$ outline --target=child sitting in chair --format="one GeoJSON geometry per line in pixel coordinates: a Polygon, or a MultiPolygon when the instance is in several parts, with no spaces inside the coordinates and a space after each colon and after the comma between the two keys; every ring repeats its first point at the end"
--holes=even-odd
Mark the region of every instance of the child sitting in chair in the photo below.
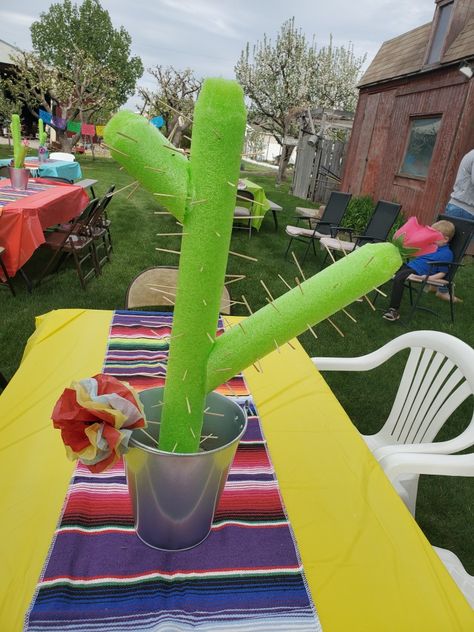
{"type": "Polygon", "coordinates": [[[448,244],[454,236],[455,230],[454,224],[446,220],[442,220],[432,224],[432,228],[443,234],[443,239],[437,242],[438,248],[434,253],[422,255],[403,265],[399,269],[394,275],[389,309],[383,314],[383,318],[390,321],[395,321],[400,318],[399,309],[401,302],[404,289],[404,283],[406,279],[412,275],[419,278],[429,276],[429,280],[439,280],[444,278],[448,270],[447,265],[428,265],[432,262],[437,262],[450,263],[453,259],[453,254],[448,244]]]}

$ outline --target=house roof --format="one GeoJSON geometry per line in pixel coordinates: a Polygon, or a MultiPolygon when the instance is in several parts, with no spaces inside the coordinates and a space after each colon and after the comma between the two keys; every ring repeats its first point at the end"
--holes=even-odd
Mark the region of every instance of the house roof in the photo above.
{"type": "Polygon", "coordinates": [[[22,51],[15,46],[10,44],[4,40],[0,39],[0,63],[7,64],[12,64],[13,62],[10,55],[16,55],[22,51]]]}
{"type": "MultiPolygon", "coordinates": [[[[425,55],[431,32],[431,23],[427,23],[406,33],[384,42],[365,73],[359,83],[359,87],[401,77],[419,72],[423,70],[431,70],[433,66],[427,67],[423,66],[425,55]]],[[[474,56],[474,16],[468,21],[441,58],[440,65],[450,64],[474,56]]]]}

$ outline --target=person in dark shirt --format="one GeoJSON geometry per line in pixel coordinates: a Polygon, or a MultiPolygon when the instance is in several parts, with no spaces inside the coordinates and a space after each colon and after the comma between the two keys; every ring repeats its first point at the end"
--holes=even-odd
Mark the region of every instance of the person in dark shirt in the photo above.
{"type": "Polygon", "coordinates": [[[403,294],[405,280],[411,275],[415,275],[419,277],[424,277],[428,275],[431,280],[438,280],[443,279],[448,270],[447,266],[442,264],[434,266],[429,264],[433,262],[451,263],[453,259],[453,254],[448,245],[455,233],[455,227],[453,223],[442,219],[431,226],[443,235],[443,239],[437,242],[438,248],[436,252],[420,256],[407,263],[402,265],[398,271],[394,275],[389,307],[387,311],[383,314],[383,318],[390,321],[395,321],[400,318],[399,309],[403,294]]]}

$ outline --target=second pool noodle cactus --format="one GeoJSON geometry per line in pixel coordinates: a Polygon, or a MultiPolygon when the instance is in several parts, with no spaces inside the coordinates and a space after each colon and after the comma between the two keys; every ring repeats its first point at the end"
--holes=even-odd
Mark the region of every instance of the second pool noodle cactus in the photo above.
{"type": "Polygon", "coordinates": [[[105,131],[105,138],[115,158],[168,208],[183,225],[179,278],[165,392],[159,448],[166,451],[194,452],[198,449],[206,393],[310,326],[329,316],[390,278],[402,263],[397,248],[391,244],[365,246],[276,300],[244,321],[242,327],[234,328],[216,340],[214,338],[229,246],[236,189],[232,184],[237,184],[245,123],[245,111],[241,89],[235,82],[214,79],[205,81],[195,109],[190,161],[178,153],[158,131],[140,116],[121,112],[110,121],[105,131]]]}
{"type": "Polygon", "coordinates": [[[21,125],[20,116],[17,114],[13,114],[12,117],[10,126],[12,137],[14,159],[13,160],[13,166],[16,168],[24,168],[24,162],[27,150],[27,146],[22,144],[21,133],[21,125]]]}

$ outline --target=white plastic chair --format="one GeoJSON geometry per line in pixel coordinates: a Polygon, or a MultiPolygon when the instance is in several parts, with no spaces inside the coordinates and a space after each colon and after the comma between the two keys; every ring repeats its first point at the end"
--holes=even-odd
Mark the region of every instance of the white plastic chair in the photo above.
{"type": "Polygon", "coordinates": [[[75,157],[72,153],[60,152],[53,152],[49,154],[49,158],[52,159],[61,160],[70,162],[74,162],[75,161],[75,157]]]}
{"type": "MultiPolygon", "coordinates": [[[[420,454],[392,454],[381,459],[380,463],[388,477],[392,482],[397,490],[402,492],[401,497],[414,516],[415,511],[416,499],[410,496],[405,489],[396,484],[400,475],[415,474],[429,474],[455,476],[474,476],[474,453],[459,455],[420,454]]],[[[450,550],[434,546],[435,551],[442,561],[471,606],[474,608],[474,576],[469,575],[462,564],[461,560],[450,550]]]]}
{"type": "MultiPolygon", "coordinates": [[[[448,334],[435,331],[414,331],[398,337],[372,353],[354,358],[315,357],[311,359],[320,371],[336,370],[341,371],[367,371],[379,366],[403,349],[411,349],[390,414],[380,430],[374,435],[362,435],[377,460],[394,453],[405,452],[444,454],[453,454],[474,445],[474,414],[468,427],[456,437],[450,440],[434,442],[436,436],[443,425],[464,400],[474,393],[474,350],[464,342],[448,334]]],[[[401,482],[415,502],[419,475],[407,475],[401,482]]]]}

